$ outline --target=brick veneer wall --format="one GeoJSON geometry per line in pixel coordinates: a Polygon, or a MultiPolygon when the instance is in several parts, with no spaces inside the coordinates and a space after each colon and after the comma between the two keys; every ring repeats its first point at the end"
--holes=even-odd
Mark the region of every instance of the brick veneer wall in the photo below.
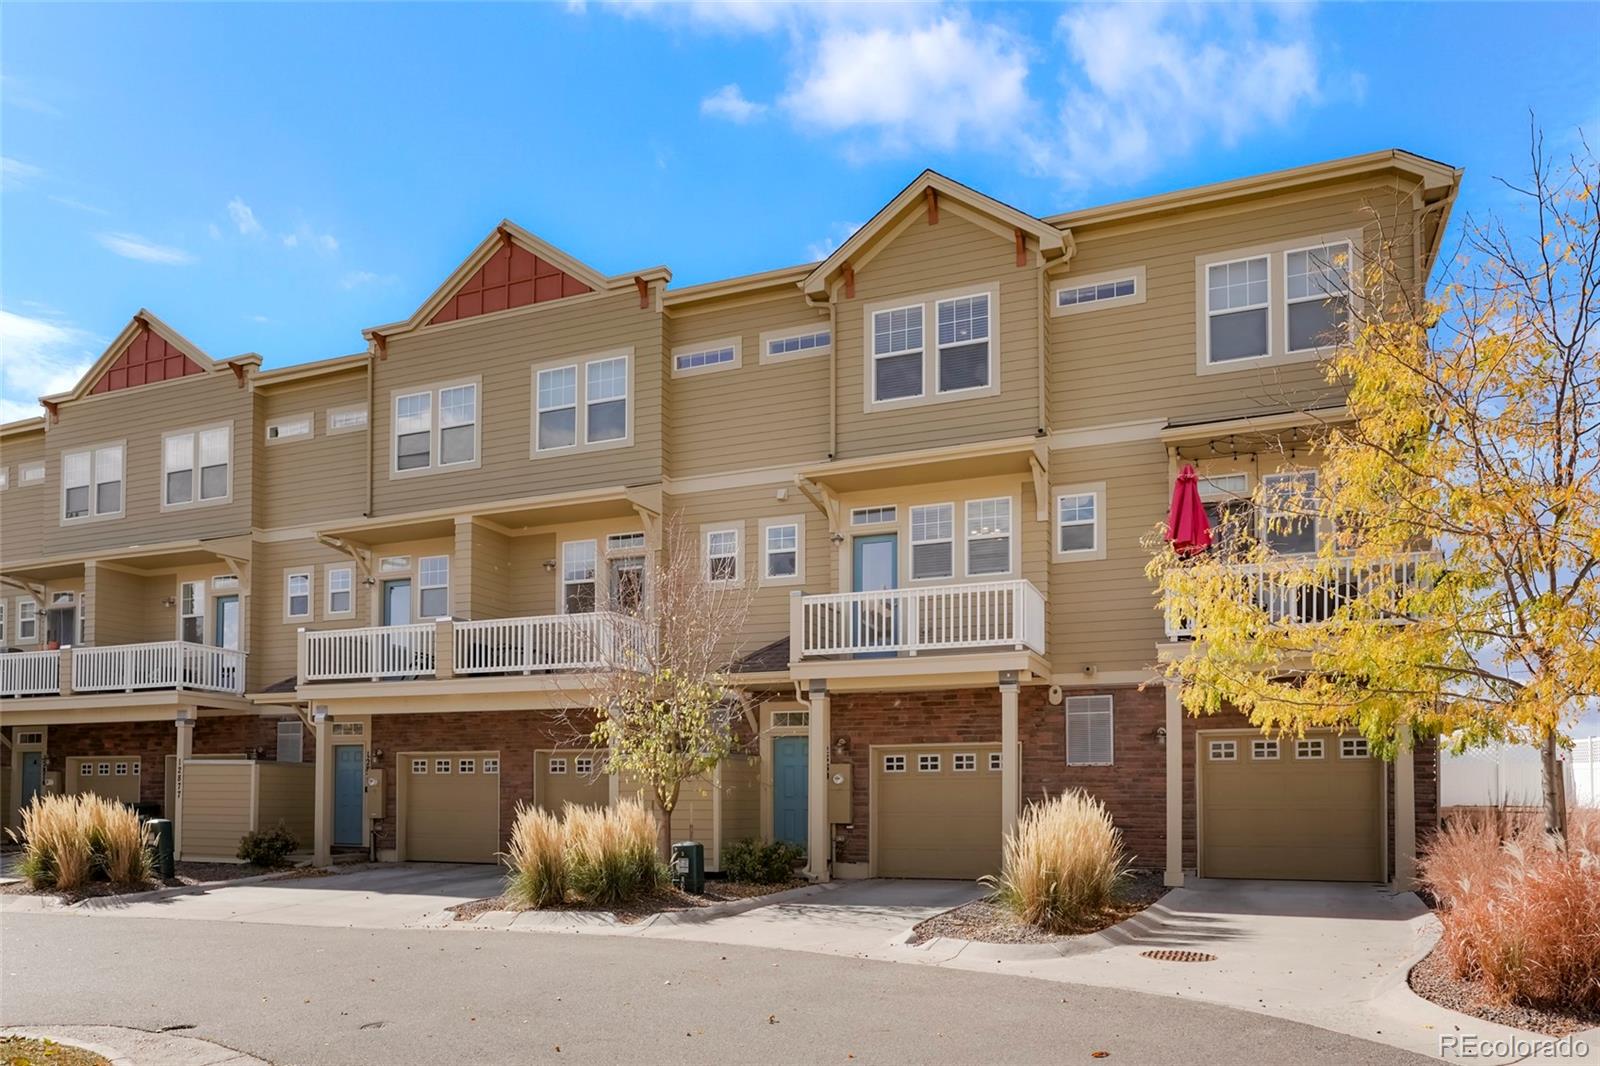
{"type": "Polygon", "coordinates": [[[500,711],[490,712],[375,715],[371,718],[370,747],[382,751],[381,765],[390,784],[386,791],[386,808],[378,836],[378,846],[384,850],[396,847],[397,777],[399,753],[423,751],[494,750],[500,752],[500,824],[502,841],[512,826],[517,803],[534,801],[534,752],[540,748],[584,746],[585,740],[580,728],[551,711],[500,711]]]}

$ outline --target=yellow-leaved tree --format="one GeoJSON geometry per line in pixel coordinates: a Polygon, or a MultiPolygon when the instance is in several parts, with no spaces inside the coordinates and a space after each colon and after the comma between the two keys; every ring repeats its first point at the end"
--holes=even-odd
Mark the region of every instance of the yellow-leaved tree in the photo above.
{"type": "Polygon", "coordinates": [[[1215,533],[1213,547],[1187,557],[1154,535],[1148,572],[1159,583],[1161,607],[1193,637],[1193,648],[1163,665],[1193,715],[1235,707],[1259,727],[1296,733],[1315,725],[1357,730],[1380,752],[1443,734],[1460,748],[1500,739],[1536,744],[1543,752],[1545,828],[1565,839],[1566,805],[1558,757],[1577,718],[1600,697],[1600,204],[1595,157],[1587,148],[1554,166],[1535,134],[1528,182],[1503,184],[1516,205],[1505,217],[1467,221],[1461,255],[1450,277],[1423,292],[1398,242],[1377,240],[1354,265],[1330,264],[1327,276],[1355,279],[1348,324],[1326,367],[1329,380],[1348,389],[1345,419],[1318,424],[1313,459],[1302,478],[1255,488],[1251,518],[1215,533]],[[1265,542],[1293,542],[1313,522],[1321,532],[1314,555],[1273,556],[1265,542]]]}

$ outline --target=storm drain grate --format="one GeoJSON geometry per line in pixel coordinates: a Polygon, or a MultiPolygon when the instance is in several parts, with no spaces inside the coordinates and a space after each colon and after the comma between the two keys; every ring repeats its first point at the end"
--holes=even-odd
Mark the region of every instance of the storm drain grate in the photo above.
{"type": "Polygon", "coordinates": [[[1207,953],[1197,951],[1177,949],[1157,949],[1140,952],[1141,957],[1157,961],[1176,962],[1209,962],[1217,960],[1217,956],[1207,953]]]}

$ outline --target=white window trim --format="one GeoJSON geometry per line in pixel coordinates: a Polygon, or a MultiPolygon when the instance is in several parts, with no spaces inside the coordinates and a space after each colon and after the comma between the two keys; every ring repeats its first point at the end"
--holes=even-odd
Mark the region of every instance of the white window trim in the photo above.
{"type": "Polygon", "coordinates": [[[39,620],[38,603],[30,597],[20,597],[17,601],[16,636],[16,644],[35,644],[39,642],[38,624],[39,620]],[[23,631],[25,626],[29,628],[28,632],[23,631]]]}
{"type": "Polygon", "coordinates": [[[1364,233],[1358,229],[1303,235],[1292,239],[1208,253],[1195,258],[1196,370],[1199,375],[1226,373],[1256,369],[1266,366],[1319,360],[1325,358],[1330,348],[1309,349],[1291,352],[1287,350],[1286,258],[1287,252],[1347,242],[1352,250],[1350,306],[1353,314],[1361,305],[1358,282],[1364,246],[1364,233]],[[1209,267],[1265,256],[1268,260],[1268,353],[1264,356],[1213,363],[1209,359],[1209,317],[1207,271],[1209,267]]]}
{"type": "Polygon", "coordinates": [[[442,618],[452,618],[453,597],[451,590],[454,578],[452,557],[445,553],[436,553],[428,555],[419,555],[416,562],[414,586],[415,590],[414,616],[419,623],[442,618]],[[446,610],[444,614],[435,616],[424,615],[421,607],[424,589],[436,589],[443,588],[446,594],[446,610]],[[434,560],[443,560],[445,565],[445,579],[443,583],[424,584],[424,564],[434,560]]]}
{"type": "Polygon", "coordinates": [[[1115,764],[1115,708],[1114,697],[1108,694],[1091,694],[1079,696],[1069,696],[1063,701],[1064,721],[1065,760],[1067,766],[1109,766],[1115,764]],[[1105,716],[1109,723],[1109,738],[1110,748],[1104,760],[1093,760],[1073,757],[1070,739],[1074,701],[1097,701],[1093,707],[1081,707],[1077,713],[1082,716],[1105,716]],[[1098,701],[1104,701],[1102,706],[1098,701]]]}
{"type": "Polygon", "coordinates": [[[1146,266],[1139,265],[1126,268],[1076,276],[1069,274],[1054,286],[1051,292],[1051,315],[1058,317],[1082,314],[1119,307],[1125,307],[1145,303],[1147,299],[1146,266]],[[1115,297],[1078,304],[1060,305],[1060,293],[1090,286],[1122,281],[1132,279],[1136,290],[1132,295],[1115,297]]]}
{"type": "Polygon", "coordinates": [[[1277,760],[1281,758],[1281,746],[1278,740],[1266,738],[1254,738],[1251,745],[1251,754],[1252,760],[1277,760]]]}
{"type": "Polygon", "coordinates": [[[742,337],[735,336],[697,342],[676,346],[671,349],[670,358],[671,376],[675,378],[696,376],[737,369],[742,366],[742,337]],[[734,359],[730,362],[681,369],[677,364],[680,357],[720,350],[731,347],[734,359]]]}
{"type": "Polygon", "coordinates": [[[897,528],[900,510],[899,505],[895,504],[879,504],[852,508],[850,514],[850,524],[852,528],[879,528],[887,530],[897,528]],[[874,511],[889,511],[889,518],[870,521],[861,520],[862,516],[874,511]]]}
{"type": "Polygon", "coordinates": [[[451,380],[390,389],[388,437],[389,475],[390,480],[445,474],[479,468],[482,463],[482,445],[485,399],[481,375],[451,380]],[[475,386],[474,456],[471,461],[445,464],[441,462],[442,417],[441,394],[445,390],[465,386],[475,386]],[[402,471],[398,466],[398,404],[401,397],[430,393],[429,465],[402,471]]]}
{"type": "Polygon", "coordinates": [[[545,459],[574,453],[631,447],[634,442],[638,399],[633,346],[629,346],[576,357],[565,357],[537,364],[531,368],[530,395],[529,459],[545,459]],[[617,358],[626,359],[625,432],[621,438],[601,441],[590,441],[588,431],[588,407],[587,390],[588,370],[591,365],[617,358]],[[574,444],[541,449],[538,440],[538,378],[540,371],[572,368],[575,372],[574,444]]]}
{"type": "MultiPolygon", "coordinates": [[[[1302,349],[1296,349],[1289,346],[1289,319],[1288,308],[1298,303],[1321,302],[1328,298],[1319,296],[1290,298],[1288,294],[1288,279],[1287,275],[1288,257],[1296,252],[1307,252],[1323,248],[1344,245],[1348,256],[1347,273],[1348,288],[1345,295],[1348,310],[1353,313],[1355,309],[1356,271],[1355,240],[1341,237],[1284,249],[1282,257],[1284,305],[1283,324],[1283,344],[1286,355],[1290,357],[1300,357],[1308,355],[1322,357],[1332,353],[1336,346],[1325,345],[1302,349]]],[[[1347,314],[1347,326],[1353,326],[1353,319],[1347,314]]]]}
{"type": "Polygon", "coordinates": [[[0,598],[0,651],[8,644],[7,636],[8,605],[6,600],[0,598]]]}
{"type": "Polygon", "coordinates": [[[324,414],[326,435],[330,436],[364,432],[370,429],[371,422],[370,413],[364,403],[327,408],[324,414]],[[361,415],[361,424],[352,426],[336,426],[336,419],[344,415],[361,415]]]}
{"type": "Polygon", "coordinates": [[[19,463],[17,469],[17,476],[13,487],[21,488],[36,485],[43,485],[47,479],[47,463],[43,460],[33,460],[19,463]],[[31,478],[27,475],[34,470],[38,470],[37,476],[31,478]]]}
{"type": "Polygon", "coordinates": [[[961,347],[976,341],[955,341],[945,344],[938,340],[938,312],[942,304],[981,295],[986,296],[986,316],[988,332],[983,339],[987,347],[988,376],[992,377],[997,365],[997,339],[994,313],[998,305],[997,295],[987,290],[976,290],[952,296],[946,296],[933,301],[933,357],[931,361],[932,381],[938,398],[958,398],[973,395],[984,395],[991,391],[988,385],[946,389],[940,386],[938,372],[942,354],[945,348],[961,347]]]}
{"type": "Polygon", "coordinates": [[[1074,562],[1106,559],[1107,546],[1106,539],[1107,517],[1106,513],[1107,489],[1105,481],[1057,486],[1052,489],[1050,517],[1050,534],[1053,560],[1057,562],[1074,562]],[[1095,545],[1093,549],[1068,551],[1062,551],[1060,545],[1060,502],[1064,496],[1093,495],[1095,502],[1095,517],[1094,521],[1095,545]]]}
{"type": "Polygon", "coordinates": [[[1364,737],[1340,737],[1339,742],[1339,758],[1344,759],[1354,759],[1369,758],[1371,754],[1371,745],[1364,737]],[[1352,754],[1347,751],[1347,746],[1359,743],[1364,747],[1358,754],[1352,754]]]}
{"type": "Polygon", "coordinates": [[[867,413],[938,403],[949,403],[1000,394],[1001,374],[1000,339],[1003,335],[999,281],[992,281],[905,298],[898,298],[865,305],[863,309],[863,411],[867,413]],[[987,293],[989,300],[989,382],[986,386],[943,392],[938,392],[937,365],[937,307],[940,302],[987,293]],[[917,306],[923,308],[922,389],[919,395],[879,401],[875,399],[875,366],[877,358],[874,348],[873,316],[877,313],[917,306]]]}
{"type": "Polygon", "coordinates": [[[200,643],[207,643],[207,582],[202,579],[179,581],[178,586],[176,610],[177,616],[176,640],[183,641],[183,624],[186,619],[193,618],[198,620],[200,643]],[[184,607],[185,588],[190,590],[194,608],[191,613],[185,613],[184,607]]]}
{"type": "Polygon", "coordinates": [[[0,465],[0,491],[5,491],[9,489],[11,484],[10,473],[10,469],[8,466],[0,465]]]}
{"type": "Polygon", "coordinates": [[[1201,324],[1204,349],[1204,367],[1210,372],[1239,366],[1250,367],[1272,359],[1275,335],[1274,320],[1283,316],[1273,314],[1277,291],[1274,285],[1274,256],[1265,252],[1254,252],[1249,254],[1238,254],[1206,262],[1199,275],[1204,283],[1201,294],[1204,319],[1201,324]],[[1214,362],[1210,354],[1210,320],[1215,317],[1235,314],[1262,309],[1266,314],[1267,351],[1260,356],[1244,357],[1214,362]],[[1238,307],[1232,307],[1219,311],[1212,311],[1209,302],[1209,271],[1213,268],[1252,262],[1264,259],[1267,291],[1265,302],[1238,307]]]}
{"type": "Polygon", "coordinates": [[[354,567],[348,564],[335,563],[324,565],[324,617],[331,619],[353,618],[356,613],[356,584],[354,567]],[[331,575],[341,571],[349,573],[350,577],[350,608],[344,611],[337,611],[332,608],[333,585],[331,575]]]}
{"type": "Polygon", "coordinates": [[[585,449],[592,449],[623,446],[632,443],[634,410],[637,399],[633,379],[633,362],[630,348],[627,353],[612,353],[587,359],[583,364],[583,381],[580,396],[582,415],[580,423],[582,444],[585,449]],[[589,410],[592,402],[615,402],[614,399],[609,401],[591,401],[588,396],[589,375],[591,368],[597,364],[615,360],[623,360],[625,390],[621,398],[624,403],[625,422],[623,437],[597,441],[590,439],[589,410]]]}
{"type": "Polygon", "coordinates": [[[1020,508],[1018,498],[1009,496],[982,497],[965,500],[961,510],[961,555],[964,575],[974,581],[1001,580],[1017,576],[1018,552],[1017,542],[1020,508]],[[1002,539],[998,537],[985,537],[973,538],[970,533],[970,508],[975,504],[1004,501],[1008,508],[1010,529],[1005,538],[1008,543],[1008,557],[1006,570],[976,574],[971,571],[969,545],[974,540],[1002,539]]]}
{"type": "Polygon", "coordinates": [[[709,583],[726,586],[736,586],[742,584],[747,573],[745,522],[707,524],[701,527],[701,549],[703,578],[709,583]],[[731,579],[712,579],[711,572],[710,538],[713,534],[733,532],[735,539],[735,550],[733,556],[735,563],[735,576],[731,579]]]}
{"type": "Polygon", "coordinates": [[[1312,517],[1313,535],[1313,547],[1309,552],[1297,553],[1278,553],[1266,542],[1270,524],[1276,516],[1293,513],[1278,510],[1266,505],[1269,501],[1267,497],[1270,485],[1278,481],[1286,481],[1292,484],[1298,480],[1307,480],[1306,488],[1314,498],[1320,490],[1321,484],[1320,471],[1315,469],[1286,469],[1262,473],[1259,477],[1264,505],[1256,510],[1256,528],[1252,531],[1257,540],[1276,557],[1283,558],[1306,559],[1316,555],[1324,539],[1324,532],[1320,517],[1312,517]]]}
{"type": "Polygon", "coordinates": [[[283,619],[287,622],[294,621],[299,622],[308,621],[314,617],[315,609],[315,585],[314,570],[308,568],[288,571],[284,572],[283,601],[283,619]],[[307,584],[307,608],[304,614],[294,614],[291,609],[291,586],[292,580],[299,577],[305,577],[307,584]]]}
{"type": "Polygon", "coordinates": [[[559,542],[557,554],[557,613],[568,614],[567,590],[570,585],[589,584],[593,586],[593,611],[602,610],[603,598],[607,593],[602,580],[603,564],[605,557],[601,554],[599,541],[592,537],[579,537],[559,542]],[[567,550],[571,547],[586,544],[591,547],[590,556],[593,562],[592,576],[586,580],[569,580],[566,576],[567,550]]]}
{"type": "Polygon", "coordinates": [[[236,453],[233,421],[222,422],[171,431],[163,434],[161,445],[160,474],[160,495],[162,512],[189,510],[195,508],[225,505],[233,501],[232,492],[236,453]],[[203,433],[226,428],[228,441],[227,486],[224,496],[207,499],[201,498],[202,470],[200,456],[200,438],[203,433]],[[166,454],[167,442],[171,437],[192,435],[191,500],[183,503],[172,503],[167,500],[167,481],[166,454]]]}
{"type": "Polygon", "coordinates": [[[759,524],[759,552],[761,564],[758,576],[758,586],[769,587],[803,585],[805,580],[806,533],[805,515],[800,514],[760,519],[759,524]],[[796,573],[791,576],[768,576],[768,548],[767,531],[771,526],[796,526],[796,573]]]}
{"type": "Polygon", "coordinates": [[[910,583],[917,584],[951,583],[959,580],[957,564],[958,554],[964,551],[963,539],[964,526],[960,525],[960,515],[954,501],[936,501],[908,506],[906,513],[906,549],[905,564],[910,583]],[[927,577],[917,577],[915,573],[915,547],[919,544],[929,544],[946,543],[944,539],[914,541],[914,513],[917,509],[947,507],[951,510],[951,534],[948,541],[951,545],[951,572],[947,575],[927,577]]]}
{"type": "Polygon", "coordinates": [[[904,754],[897,753],[882,755],[882,773],[907,773],[909,758],[904,754]],[[890,760],[899,760],[898,766],[891,765],[890,760]]]}
{"type": "Polygon", "coordinates": [[[1321,738],[1301,738],[1296,740],[1295,751],[1295,757],[1298,761],[1302,759],[1308,761],[1326,759],[1326,742],[1321,738]],[[1308,754],[1302,753],[1311,749],[1314,744],[1316,754],[1308,754]]]}
{"type": "Polygon", "coordinates": [[[316,434],[315,413],[310,411],[297,414],[281,416],[267,422],[264,432],[264,440],[267,445],[272,446],[299,441],[308,441],[314,439],[316,434]],[[306,427],[305,432],[284,435],[281,431],[284,427],[296,425],[303,422],[306,427]],[[280,431],[278,436],[273,435],[274,430],[280,431]]]}
{"type": "Polygon", "coordinates": [[[1238,745],[1237,739],[1210,739],[1207,745],[1208,761],[1237,761],[1238,745]]]}
{"type": "MultiPolygon", "coordinates": [[[[126,513],[128,490],[128,451],[125,439],[103,442],[62,450],[59,454],[61,490],[59,496],[58,520],[61,526],[68,526],[91,522],[121,519],[126,513]],[[100,513],[95,508],[98,501],[97,484],[95,480],[95,452],[115,447],[121,450],[121,491],[119,495],[119,509],[113,512],[100,513]],[[70,518],[66,517],[66,499],[67,487],[65,478],[66,456],[86,452],[90,455],[89,510],[85,515],[70,518]]],[[[230,453],[230,488],[231,484],[231,457],[230,453]]]]}
{"type": "Polygon", "coordinates": [[[778,354],[769,354],[770,342],[829,332],[829,325],[825,321],[812,326],[763,331],[759,335],[759,362],[763,364],[776,363],[786,363],[808,359],[812,357],[830,354],[833,348],[833,338],[830,331],[829,344],[793,352],[778,354]]]}

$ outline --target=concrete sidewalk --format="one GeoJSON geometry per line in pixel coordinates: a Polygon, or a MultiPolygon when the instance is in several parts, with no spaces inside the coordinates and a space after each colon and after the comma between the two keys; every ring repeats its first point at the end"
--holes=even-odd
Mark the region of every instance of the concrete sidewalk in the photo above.
{"type": "Polygon", "coordinates": [[[193,1037],[108,1025],[67,1025],[47,1027],[8,1026],[0,1029],[0,1034],[50,1040],[75,1046],[106,1058],[114,1066],[270,1066],[264,1060],[222,1045],[193,1037]]]}

